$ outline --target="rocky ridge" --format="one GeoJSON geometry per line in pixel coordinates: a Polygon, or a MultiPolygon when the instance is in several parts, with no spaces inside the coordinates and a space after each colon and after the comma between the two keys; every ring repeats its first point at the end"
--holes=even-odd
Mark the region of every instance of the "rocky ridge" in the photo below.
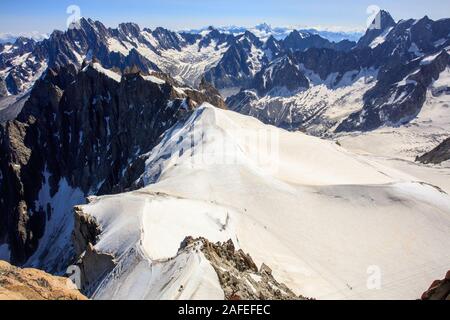
{"type": "Polygon", "coordinates": [[[305,300],[306,298],[298,296],[283,284],[276,281],[272,274],[272,270],[264,264],[258,269],[251,256],[245,253],[241,250],[236,250],[234,245],[231,240],[225,243],[218,243],[214,244],[203,238],[195,239],[188,237],[183,242],[179,251],[188,250],[193,250],[195,246],[200,246],[202,251],[215,270],[219,278],[220,283],[224,291],[226,300],[305,300]]]}
{"type": "Polygon", "coordinates": [[[426,164],[439,164],[446,161],[450,160],[450,139],[447,139],[434,149],[427,153],[419,157],[417,157],[416,161],[426,164]]]}
{"type": "Polygon", "coordinates": [[[427,291],[423,294],[421,299],[424,300],[445,300],[450,301],[450,270],[446,275],[445,279],[441,280],[437,280],[433,282],[433,283],[427,291]]]}

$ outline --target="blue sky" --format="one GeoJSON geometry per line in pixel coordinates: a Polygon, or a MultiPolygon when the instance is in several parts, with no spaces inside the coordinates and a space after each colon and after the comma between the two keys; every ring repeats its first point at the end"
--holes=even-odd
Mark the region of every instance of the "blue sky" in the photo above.
{"type": "Polygon", "coordinates": [[[109,26],[115,26],[121,22],[135,22],[144,27],[150,27],[161,26],[173,29],[195,28],[210,25],[220,26],[231,25],[253,26],[262,22],[266,22],[275,26],[298,25],[307,26],[322,26],[327,27],[336,26],[348,28],[364,28],[368,15],[366,11],[367,7],[374,4],[389,11],[396,20],[403,18],[419,18],[426,14],[434,19],[450,17],[450,0],[399,0],[395,1],[379,0],[325,0],[317,1],[295,0],[68,0],[0,0],[0,33],[26,33],[33,32],[47,33],[55,29],[64,29],[69,15],[65,12],[68,6],[74,4],[80,7],[82,16],[97,19],[109,26]]]}

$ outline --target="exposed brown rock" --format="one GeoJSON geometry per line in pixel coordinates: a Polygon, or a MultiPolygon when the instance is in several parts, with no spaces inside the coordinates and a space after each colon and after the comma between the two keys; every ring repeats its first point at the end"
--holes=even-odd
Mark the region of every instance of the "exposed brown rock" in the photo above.
{"type": "Polygon", "coordinates": [[[109,272],[113,270],[116,265],[116,263],[113,255],[97,252],[94,246],[97,242],[97,238],[101,231],[99,226],[95,219],[91,216],[84,213],[80,207],[74,207],[74,216],[75,224],[72,238],[76,255],[79,259],[77,262],[81,272],[81,291],[86,294],[92,293],[92,291],[95,287],[109,272]]]}
{"type": "Polygon", "coordinates": [[[42,271],[34,269],[23,269],[17,268],[4,261],[0,261],[0,300],[87,300],[87,298],[80,293],[68,278],[58,277],[50,275],[42,271]]]}
{"type": "Polygon", "coordinates": [[[433,283],[427,291],[423,294],[421,299],[424,300],[446,300],[450,301],[450,271],[448,271],[444,280],[437,280],[433,282],[433,283]]]}

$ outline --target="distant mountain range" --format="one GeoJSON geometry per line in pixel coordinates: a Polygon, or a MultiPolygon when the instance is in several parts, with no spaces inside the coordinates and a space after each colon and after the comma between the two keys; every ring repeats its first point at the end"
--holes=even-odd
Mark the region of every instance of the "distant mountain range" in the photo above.
{"type": "Polygon", "coordinates": [[[171,75],[174,79],[192,86],[197,86],[203,77],[220,89],[240,87],[247,85],[256,73],[282,52],[288,51],[305,50],[312,47],[323,48],[330,48],[347,51],[357,44],[347,40],[333,42],[313,33],[294,30],[283,40],[277,40],[273,35],[263,39],[249,31],[239,34],[224,33],[212,27],[199,33],[175,32],[163,28],[149,29],[141,29],[137,24],[125,23],[114,29],[105,27],[101,22],[83,18],[76,27],[65,32],[55,31],[46,39],[38,41],[24,37],[17,38],[14,43],[0,44],[0,95],[15,95],[27,90],[47,67],[59,67],[72,64],[80,68],[84,60],[94,57],[106,68],[117,68],[122,71],[131,66],[137,66],[142,72],[161,71],[171,75]]]}
{"type": "Polygon", "coordinates": [[[12,33],[0,33],[0,44],[13,43],[18,39],[18,38],[23,37],[35,40],[36,41],[40,41],[45,39],[49,37],[49,35],[44,33],[35,32],[31,32],[29,33],[14,34],[12,33]]]}
{"type": "MultiPolygon", "coordinates": [[[[273,27],[266,23],[262,23],[253,27],[228,26],[220,27],[216,27],[216,29],[222,32],[237,35],[245,33],[248,30],[263,40],[267,39],[271,36],[278,40],[282,40],[288,36],[292,31],[297,30],[306,33],[316,34],[333,42],[338,42],[343,40],[358,41],[364,33],[364,30],[358,31],[340,31],[339,28],[323,28],[323,29],[303,27],[273,27]]],[[[195,29],[189,29],[185,32],[196,33],[200,33],[208,29],[206,26],[205,28],[195,29]]]]}

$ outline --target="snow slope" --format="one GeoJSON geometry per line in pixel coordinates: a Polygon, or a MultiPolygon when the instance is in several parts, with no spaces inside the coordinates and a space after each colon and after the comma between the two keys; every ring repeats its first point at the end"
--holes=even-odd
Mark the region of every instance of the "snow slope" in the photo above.
{"type": "Polygon", "coordinates": [[[249,253],[258,265],[265,263],[273,269],[275,277],[299,294],[322,299],[416,299],[431,282],[445,271],[450,263],[450,196],[434,187],[420,182],[416,177],[363,156],[351,153],[331,142],[297,133],[291,133],[266,125],[253,118],[203,105],[186,123],[172,129],[148,156],[145,173],[142,177],[146,187],[130,193],[95,198],[82,209],[97,219],[103,230],[95,249],[115,255],[118,265],[97,289],[94,298],[144,298],[148,299],[205,298],[223,299],[216,277],[202,255],[195,251],[189,254],[176,252],[185,236],[203,236],[214,242],[232,239],[236,246],[249,253]],[[379,288],[367,287],[374,270],[380,270],[379,288]],[[259,140],[253,140],[255,131],[259,140]]]}
{"type": "Polygon", "coordinates": [[[374,39],[369,45],[369,47],[373,49],[382,44],[386,41],[386,37],[394,28],[395,27],[390,27],[383,31],[381,35],[374,39]]]}

